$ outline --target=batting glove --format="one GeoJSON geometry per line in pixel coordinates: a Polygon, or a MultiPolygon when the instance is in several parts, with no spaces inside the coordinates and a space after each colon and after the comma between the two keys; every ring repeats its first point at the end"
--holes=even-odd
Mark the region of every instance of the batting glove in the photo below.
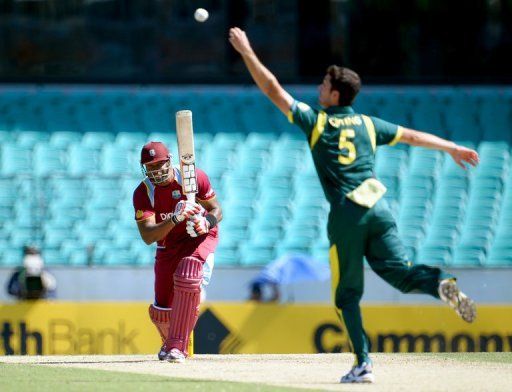
{"type": "Polygon", "coordinates": [[[182,200],[176,205],[174,213],[171,217],[172,220],[176,225],[184,221],[190,217],[197,214],[201,213],[203,209],[199,204],[193,202],[182,200]]]}
{"type": "Polygon", "coordinates": [[[188,234],[192,237],[197,237],[208,233],[210,228],[210,224],[207,219],[203,216],[193,216],[187,221],[186,226],[186,230],[188,234]]]}

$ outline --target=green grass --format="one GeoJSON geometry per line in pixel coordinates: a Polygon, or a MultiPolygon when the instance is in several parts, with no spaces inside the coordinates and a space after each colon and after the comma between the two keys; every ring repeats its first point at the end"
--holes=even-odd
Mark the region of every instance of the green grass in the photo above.
{"type": "Polygon", "coordinates": [[[185,391],[246,392],[250,391],[265,392],[282,392],[303,391],[303,389],[287,388],[244,383],[167,378],[168,377],[109,371],[72,368],[52,367],[43,365],[5,364],[0,363],[0,392],[37,392],[102,391],[147,391],[154,392],[185,391]]]}
{"type": "Polygon", "coordinates": [[[450,359],[455,360],[466,362],[482,362],[503,363],[512,364],[512,352],[491,352],[483,353],[444,353],[428,354],[450,359]]]}

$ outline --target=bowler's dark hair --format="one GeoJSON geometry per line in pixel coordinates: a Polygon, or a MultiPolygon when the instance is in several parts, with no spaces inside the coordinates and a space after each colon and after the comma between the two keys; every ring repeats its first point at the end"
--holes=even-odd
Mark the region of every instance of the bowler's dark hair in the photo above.
{"type": "Polygon", "coordinates": [[[327,70],[327,74],[331,76],[331,83],[332,87],[331,90],[335,90],[339,92],[339,99],[338,106],[351,106],[361,87],[361,80],[358,74],[350,69],[334,65],[330,65],[327,70]]]}

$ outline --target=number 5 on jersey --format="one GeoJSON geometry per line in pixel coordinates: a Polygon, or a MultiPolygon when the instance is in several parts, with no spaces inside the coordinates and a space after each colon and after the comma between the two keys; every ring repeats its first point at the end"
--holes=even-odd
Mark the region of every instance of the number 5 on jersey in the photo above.
{"type": "Polygon", "coordinates": [[[342,155],[342,154],[338,155],[338,160],[341,164],[346,165],[351,164],[356,158],[356,147],[352,142],[347,139],[355,137],[355,131],[352,129],[342,129],[340,133],[339,144],[339,149],[342,150],[346,149],[348,151],[348,155],[346,154],[342,155]]]}

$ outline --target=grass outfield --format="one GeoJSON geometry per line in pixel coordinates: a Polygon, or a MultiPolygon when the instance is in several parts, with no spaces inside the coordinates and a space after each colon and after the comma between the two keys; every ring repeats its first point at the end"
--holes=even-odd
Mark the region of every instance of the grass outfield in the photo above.
{"type": "Polygon", "coordinates": [[[474,362],[497,363],[512,364],[512,352],[488,352],[484,353],[437,353],[433,354],[429,353],[416,354],[419,355],[423,355],[433,357],[446,358],[448,359],[466,362],[474,362]]]}
{"type": "Polygon", "coordinates": [[[333,354],[197,355],[183,364],[171,364],[159,361],[152,355],[30,356],[10,356],[0,357],[0,392],[47,391],[55,392],[66,391],[197,391],[301,391],[307,390],[322,391],[393,392],[410,390],[412,384],[415,391],[447,391],[451,392],[512,391],[512,352],[502,353],[440,353],[372,354],[377,385],[339,385],[339,378],[352,366],[353,354],[333,354]]]}
{"type": "Polygon", "coordinates": [[[14,364],[6,364],[0,363],[0,392],[22,392],[26,391],[35,392],[104,391],[149,391],[153,392],[186,391],[206,391],[245,392],[249,391],[266,392],[289,392],[304,391],[303,389],[280,387],[234,382],[209,381],[189,379],[178,379],[167,377],[114,371],[51,367],[36,365],[14,364]]]}

